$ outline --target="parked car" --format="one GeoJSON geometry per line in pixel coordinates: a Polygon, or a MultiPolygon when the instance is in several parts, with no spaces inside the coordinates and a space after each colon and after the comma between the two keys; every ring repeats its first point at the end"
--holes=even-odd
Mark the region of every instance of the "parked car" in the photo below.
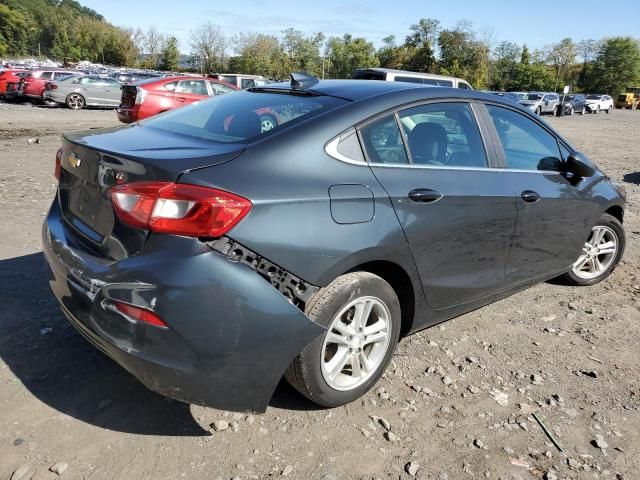
{"type": "Polygon", "coordinates": [[[114,72],[110,77],[117,81],[121,84],[129,84],[134,83],[145,80],[162,78],[162,75],[158,73],[146,72],[114,72]]]}
{"type": "Polygon", "coordinates": [[[586,111],[586,98],[584,94],[568,94],[564,96],[560,95],[562,104],[564,108],[564,113],[568,115],[572,115],[576,112],[581,113],[579,114],[584,115],[586,111]]]}
{"type": "Polygon", "coordinates": [[[122,87],[121,99],[118,111],[118,117],[121,122],[128,123],[135,122],[157,114],[193,103],[209,97],[234,92],[239,88],[221,81],[195,76],[185,76],[183,77],[171,77],[142,81],[132,85],[126,85],[122,87]]]}
{"type": "Polygon", "coordinates": [[[59,81],[55,81],[47,82],[45,88],[44,99],[47,103],[66,105],[68,108],[76,110],[82,109],[88,106],[95,107],[108,107],[117,108],[120,102],[121,92],[121,84],[112,78],[89,75],[67,77],[59,81]]]}
{"type": "Polygon", "coordinates": [[[519,103],[533,112],[537,115],[541,115],[547,113],[555,114],[559,106],[560,100],[559,96],[555,93],[535,92],[530,92],[526,94],[526,98],[521,99],[519,103]]]}
{"type": "Polygon", "coordinates": [[[46,82],[54,80],[60,80],[67,77],[81,74],[81,72],[65,70],[36,70],[29,73],[21,78],[19,86],[22,95],[30,100],[34,103],[48,103],[44,96],[46,82]]]}
{"type": "Polygon", "coordinates": [[[7,69],[0,72],[0,98],[6,99],[7,83],[19,83],[21,77],[27,74],[28,72],[24,70],[18,69],[7,69]]]}
{"type": "Polygon", "coordinates": [[[609,95],[599,94],[587,94],[586,97],[586,109],[591,113],[597,114],[601,111],[605,111],[608,115],[614,107],[614,103],[613,99],[609,95]]]}
{"type": "Polygon", "coordinates": [[[228,83],[235,86],[240,89],[244,89],[262,86],[266,85],[270,82],[259,75],[237,74],[214,74],[209,77],[228,83]]]}
{"type": "Polygon", "coordinates": [[[525,99],[527,94],[518,92],[499,92],[496,91],[492,92],[488,92],[493,94],[504,98],[512,101],[517,103],[521,102],[519,101],[525,99]]]}
{"type": "Polygon", "coordinates": [[[330,408],[353,401],[373,387],[389,363],[399,338],[503,298],[528,286],[561,275],[573,285],[592,285],[608,277],[620,260],[625,246],[623,219],[625,192],[541,119],[509,101],[471,90],[421,87],[407,82],[323,81],[295,76],[294,81],[220,96],[148,119],[132,128],[66,134],[55,161],[59,188],[43,227],[43,250],[50,269],[50,285],[69,321],[94,344],[154,391],[180,400],[230,410],[263,411],[282,376],[310,400],[330,408]],[[287,112],[275,129],[263,132],[258,111],[265,109],[287,112]]]}
{"type": "Polygon", "coordinates": [[[462,79],[454,77],[432,74],[399,70],[384,68],[369,68],[365,69],[356,69],[353,79],[374,80],[379,80],[401,82],[416,83],[425,85],[447,87],[452,87],[464,89],[473,89],[469,83],[462,79]]]}

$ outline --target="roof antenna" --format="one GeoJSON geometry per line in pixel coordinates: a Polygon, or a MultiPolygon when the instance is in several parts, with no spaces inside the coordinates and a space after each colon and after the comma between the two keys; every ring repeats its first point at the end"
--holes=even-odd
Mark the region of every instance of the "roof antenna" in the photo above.
{"type": "Polygon", "coordinates": [[[320,80],[314,76],[308,75],[304,73],[298,72],[290,72],[291,84],[292,89],[302,89],[306,87],[309,87],[315,84],[320,80]]]}

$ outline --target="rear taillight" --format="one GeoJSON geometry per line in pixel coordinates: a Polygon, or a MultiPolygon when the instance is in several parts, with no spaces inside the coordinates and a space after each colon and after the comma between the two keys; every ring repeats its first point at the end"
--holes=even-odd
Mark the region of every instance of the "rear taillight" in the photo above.
{"type": "Polygon", "coordinates": [[[135,104],[142,104],[144,101],[148,92],[144,89],[140,87],[136,87],[136,91],[135,104]]]}
{"type": "Polygon", "coordinates": [[[159,317],[154,313],[148,310],[117,301],[113,301],[113,306],[121,313],[132,319],[165,329],[168,328],[167,324],[159,317]]]}
{"type": "Polygon", "coordinates": [[[61,169],[61,161],[63,152],[63,148],[59,148],[56,153],[55,160],[55,167],[54,174],[56,179],[60,181],[61,169]]]}
{"type": "Polygon", "coordinates": [[[58,88],[58,87],[55,83],[51,82],[47,82],[45,85],[45,89],[48,90],[53,90],[58,88]]]}
{"type": "Polygon", "coordinates": [[[220,237],[230,230],[248,214],[252,207],[251,202],[247,199],[225,191],[193,185],[164,182],[141,182],[113,186],[110,191],[113,205],[118,217],[126,224],[160,233],[199,237],[220,237]]]}

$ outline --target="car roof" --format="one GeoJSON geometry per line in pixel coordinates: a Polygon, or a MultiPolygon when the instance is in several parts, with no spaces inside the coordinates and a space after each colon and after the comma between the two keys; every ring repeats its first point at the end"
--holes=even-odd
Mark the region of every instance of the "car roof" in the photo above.
{"type": "Polygon", "coordinates": [[[461,78],[456,77],[425,72],[419,72],[403,70],[387,68],[377,67],[373,67],[371,68],[366,68],[358,69],[358,71],[369,71],[385,73],[389,73],[407,75],[421,76],[426,77],[434,77],[446,79],[453,79],[467,81],[461,78]]]}
{"type": "MultiPolygon", "coordinates": [[[[356,101],[396,92],[400,94],[406,91],[407,97],[426,98],[450,98],[454,97],[474,99],[501,100],[498,96],[474,90],[435,86],[405,82],[391,82],[379,80],[320,80],[298,90],[342,98],[352,101],[356,101]]],[[[292,88],[290,82],[280,82],[250,89],[255,91],[286,90],[294,92],[297,90],[292,88]]]]}

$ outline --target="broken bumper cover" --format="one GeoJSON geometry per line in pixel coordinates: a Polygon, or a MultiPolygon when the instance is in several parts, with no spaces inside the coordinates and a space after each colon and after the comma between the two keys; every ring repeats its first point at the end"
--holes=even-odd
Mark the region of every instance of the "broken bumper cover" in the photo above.
{"type": "Polygon", "coordinates": [[[265,280],[245,265],[233,262],[194,239],[165,235],[152,235],[140,254],[115,262],[89,255],[62,218],[56,200],[43,226],[43,249],[50,268],[50,285],[68,319],[83,336],[136,377],[151,390],[181,401],[228,410],[261,412],[265,410],[276,386],[291,361],[308,343],[323,332],[324,328],[311,321],[265,280]],[[168,330],[129,320],[110,306],[111,301],[120,301],[151,310],[168,324],[168,330]]]}

